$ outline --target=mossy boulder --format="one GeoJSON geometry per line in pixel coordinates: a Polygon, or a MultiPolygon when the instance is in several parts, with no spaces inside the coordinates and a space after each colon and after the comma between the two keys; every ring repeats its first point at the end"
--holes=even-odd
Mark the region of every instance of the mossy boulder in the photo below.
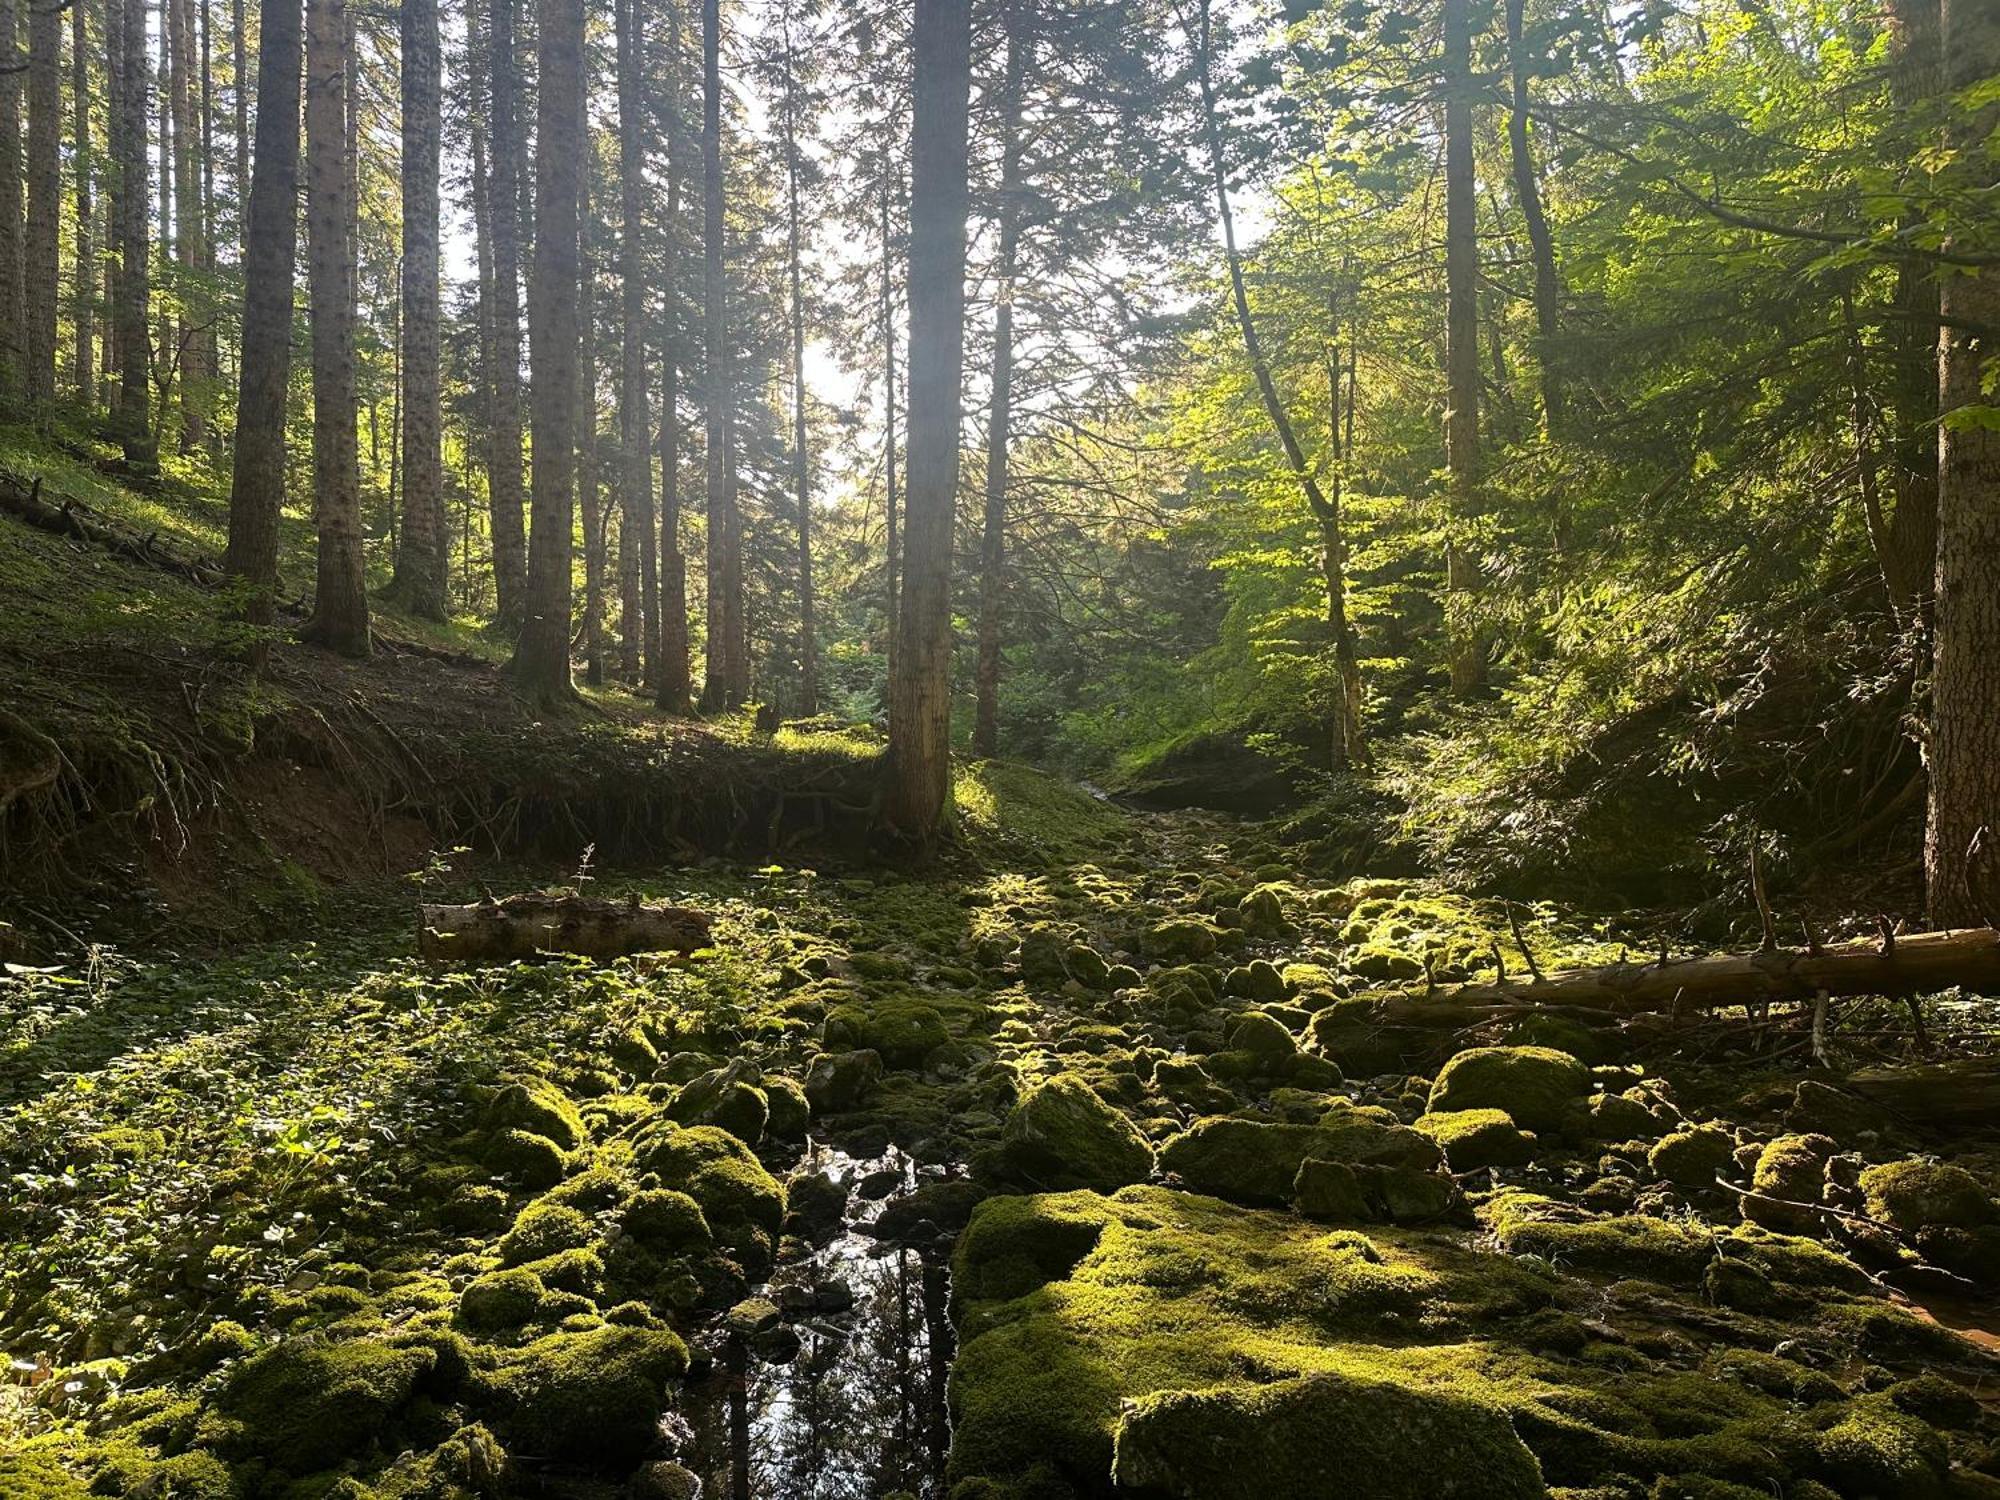
{"type": "Polygon", "coordinates": [[[783,1189],[740,1139],[714,1126],[680,1126],[668,1123],[651,1131],[641,1142],[637,1155],[641,1170],[657,1174],[663,1186],[686,1193],[698,1203],[719,1242],[740,1257],[748,1268],[769,1266],[784,1217],[783,1189]]]}
{"type": "Polygon", "coordinates": [[[754,1147],[762,1140],[771,1115],[766,1091],[745,1080],[737,1066],[733,1064],[705,1072],[683,1086],[667,1107],[668,1118],[685,1125],[714,1125],[754,1147]]]}
{"type": "Polygon", "coordinates": [[[511,1267],[481,1275],[468,1284],[459,1299],[458,1320],[476,1333],[491,1334],[519,1327],[533,1319],[546,1293],[545,1285],[536,1273],[521,1267],[511,1267]]]}
{"type": "Polygon", "coordinates": [[[1902,1500],[1944,1495],[1949,1461],[1944,1439],[1920,1419],[1902,1410],[1886,1395],[1864,1395],[1837,1409],[1838,1417],[1814,1436],[1811,1466],[1819,1477],[1842,1495],[1897,1497],[1902,1500]]]}
{"type": "Polygon", "coordinates": [[[782,1076],[765,1076],[761,1086],[766,1102],[767,1120],[766,1129],[769,1136],[778,1142],[797,1143],[805,1139],[810,1127],[811,1105],[803,1085],[794,1079],[782,1076]]]}
{"type": "Polygon", "coordinates": [[[587,1331],[555,1333],[519,1348],[482,1381],[497,1412],[495,1425],[504,1443],[515,1450],[611,1474],[627,1473],[654,1443],[660,1414],[668,1404],[667,1387],[687,1369],[687,1350],[677,1335],[663,1329],[610,1326],[587,1331]]]}
{"type": "Polygon", "coordinates": [[[1276,940],[1295,939],[1299,933],[1285,914],[1284,897],[1290,893],[1288,887],[1275,883],[1265,883],[1254,888],[1241,899],[1238,910],[1243,930],[1253,938],[1276,940]]]}
{"type": "Polygon", "coordinates": [[[1240,1017],[1232,1027],[1228,1036],[1229,1049],[1249,1053],[1265,1072],[1292,1062],[1297,1053],[1297,1042],[1292,1033],[1277,1019],[1260,1011],[1251,1011],[1240,1017]]]}
{"type": "Polygon", "coordinates": [[[1438,1144],[1452,1173],[1461,1173],[1496,1167],[1512,1167],[1525,1164],[1533,1154],[1533,1138],[1519,1129],[1503,1109],[1483,1108],[1427,1113],[1416,1121],[1415,1128],[1438,1144]]]}
{"type": "Polygon", "coordinates": [[[625,1205],[620,1222],[623,1232],[655,1254],[664,1256],[701,1251],[712,1243],[712,1232],[701,1205],[688,1193],[671,1189],[653,1189],[638,1192],[625,1205]]]}
{"type": "Polygon", "coordinates": [[[1592,1083],[1588,1067],[1573,1056],[1547,1047],[1481,1047],[1457,1053],[1437,1074],[1427,1104],[1432,1113],[1481,1108],[1503,1109],[1520,1128],[1541,1133],[1559,1131],[1589,1094],[1592,1083]]]}
{"type": "Polygon", "coordinates": [[[1965,1169],[1948,1164],[1910,1159],[1870,1167],[1861,1174],[1860,1183],[1870,1214],[1909,1234],[1931,1227],[1974,1229],[2000,1220],[1986,1185],[1965,1169]]]}
{"type": "Polygon", "coordinates": [[[1011,1176],[1044,1189],[1090,1188],[1106,1192],[1150,1177],[1154,1163],[1153,1149],[1137,1128],[1078,1078],[1061,1076],[1034,1085],[1020,1098],[1007,1118],[1002,1135],[1003,1159],[1011,1176]]]}
{"type": "Polygon", "coordinates": [[[1447,1390],[1328,1372],[1248,1388],[1160,1391],[1138,1399],[1122,1416],[1115,1438],[1113,1477],[1120,1489],[1181,1500],[1317,1500],[1336,1491],[1387,1500],[1536,1500],[1548,1494],[1537,1460],[1516,1434],[1504,1407],[1447,1390]]]}
{"type": "Polygon", "coordinates": [[[1664,1130],[1648,1105],[1630,1091],[1619,1093],[1604,1093],[1593,1095],[1588,1102],[1584,1133],[1592,1140],[1618,1142],[1656,1139],[1664,1130]]]}
{"type": "Polygon", "coordinates": [[[1147,957],[1164,964],[1192,964],[1209,957],[1217,950],[1218,932],[1214,925],[1198,918],[1180,917],[1157,922],[1142,937],[1141,948],[1147,957]]]}
{"type": "Polygon", "coordinates": [[[953,1285],[965,1299],[1009,1301],[1065,1276],[1095,1247],[1109,1217],[1103,1200],[1094,1193],[1080,1191],[1058,1194],[989,1197],[975,1206],[954,1250],[953,1285]]]}
{"type": "Polygon", "coordinates": [[[1288,990],[1282,971],[1268,960],[1260,959],[1233,969],[1225,975],[1224,988],[1226,994],[1260,1004],[1279,1004],[1287,998],[1288,990]]]}
{"type": "Polygon", "coordinates": [[[526,1190],[537,1191],[552,1187],[562,1180],[569,1167],[570,1155],[553,1139],[521,1128],[509,1127],[488,1132],[479,1138],[475,1148],[478,1159],[495,1174],[526,1190]]]}
{"type": "Polygon", "coordinates": [[[521,1129],[549,1139],[567,1152],[579,1148],[586,1138],[580,1113],[570,1099],[548,1079],[525,1075],[507,1083],[494,1096],[486,1111],[486,1125],[493,1130],[521,1129]]]}
{"type": "Polygon", "coordinates": [[[884,1071],[882,1055],[872,1050],[862,1049],[848,1052],[824,1052],[815,1057],[808,1072],[805,1089],[812,1111],[821,1114],[836,1114],[856,1109],[879,1082],[884,1071]]]}
{"type": "Polygon", "coordinates": [[[1648,1164],[1660,1178],[1684,1187],[1697,1188],[1712,1186],[1719,1175],[1734,1165],[1735,1141],[1728,1131],[1712,1124],[1680,1128],[1657,1142],[1648,1153],[1648,1164]]]}
{"type": "Polygon", "coordinates": [[[950,1032],[939,1009],[910,995],[892,993],[837,1007],[825,1018],[824,1037],[829,1048],[840,1047],[873,1051],[890,1067],[918,1067],[930,1053],[950,1041],[950,1032]]]}
{"type": "Polygon", "coordinates": [[[1282,1205],[1290,1200],[1301,1162],[1317,1153],[1320,1135],[1315,1126],[1278,1124],[1224,1117],[1202,1120],[1165,1142],[1158,1155],[1160,1170],[1177,1175],[1190,1189],[1232,1201],[1256,1205],[1282,1205]]]}
{"type": "Polygon", "coordinates": [[[1032,989],[1057,989],[1071,977],[1067,961],[1068,937],[1052,924],[1032,925],[1022,934],[1018,960],[1022,980],[1032,989]]]}
{"type": "Polygon", "coordinates": [[[218,1393],[213,1411],[202,1420],[201,1443],[230,1458],[260,1457],[287,1474],[302,1475],[329,1468],[363,1452],[387,1436],[395,1418],[437,1364],[437,1351],[422,1345],[398,1345],[375,1337],[333,1341],[310,1336],[274,1344],[236,1367],[218,1393]]]}
{"type": "Polygon", "coordinates": [[[518,1266],[553,1255],[564,1250],[588,1247],[597,1241],[597,1228],[581,1210],[563,1203],[538,1200],[524,1208],[497,1247],[504,1266],[518,1266]]]}
{"type": "Polygon", "coordinates": [[[1346,954],[1345,964],[1350,971],[1368,980],[1383,983],[1403,982],[1422,978],[1425,972],[1422,960],[1414,955],[1385,944],[1367,943],[1346,954]]]}
{"type": "Polygon", "coordinates": [[[1837,1144],[1828,1136],[1808,1133],[1783,1135],[1764,1145],[1752,1173],[1752,1194],[1744,1196],[1741,1206],[1744,1217],[1773,1229],[1808,1233],[1818,1227],[1822,1216],[1797,1204],[1811,1205],[1820,1202],[1827,1163],[1837,1150],[1837,1144]]]}

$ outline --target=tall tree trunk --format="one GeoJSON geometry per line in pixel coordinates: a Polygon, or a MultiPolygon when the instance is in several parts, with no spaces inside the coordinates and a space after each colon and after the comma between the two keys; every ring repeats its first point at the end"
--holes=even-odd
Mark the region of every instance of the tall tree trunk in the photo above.
{"type": "Polygon", "coordinates": [[[740,706],[748,696],[748,677],[742,632],[742,561],[733,544],[740,538],[740,527],[731,513],[735,500],[729,459],[734,395],[728,332],[725,268],[725,200],[721,145],[720,0],[703,0],[703,136],[704,211],[703,218],[706,379],[707,621],[703,708],[712,712],[740,706]]]}
{"type": "Polygon", "coordinates": [[[648,380],[645,353],[647,305],[642,207],[646,164],[645,105],[643,97],[645,13],[639,0],[614,0],[619,120],[621,331],[621,367],[619,401],[620,493],[627,542],[621,552],[621,570],[627,549],[634,554],[638,636],[642,659],[639,676],[644,685],[656,688],[659,673],[660,603],[658,536],[653,502],[648,380]]]}
{"type": "Polygon", "coordinates": [[[217,331],[220,309],[212,291],[217,260],[212,41],[211,32],[212,0],[199,0],[198,28],[200,169],[201,271],[207,288],[208,315],[197,334],[197,350],[203,374],[208,414],[208,436],[212,457],[219,461],[222,451],[221,434],[214,420],[214,405],[220,372],[220,339],[217,331]]]}
{"type": "Polygon", "coordinates": [[[892,165],[885,157],[880,204],[881,280],[881,327],[884,361],[884,407],[885,603],[887,680],[893,683],[900,622],[899,585],[903,560],[899,533],[897,344],[894,311],[894,263],[891,206],[892,165]]]}
{"type": "Polygon", "coordinates": [[[1474,175],[1469,0],[1443,0],[1445,119],[1446,246],[1446,464],[1448,476],[1447,613],[1448,648],[1452,691],[1461,697],[1475,694],[1485,687],[1487,645],[1477,615],[1482,573],[1464,531],[1478,510],[1480,470],[1476,204],[1474,175]]]}
{"type": "MultiPolygon", "coordinates": [[[[1211,14],[1209,0],[1199,0],[1193,33],[1204,138],[1240,335],[1265,412],[1278,438],[1288,466],[1324,539],[1330,534],[1342,548],[1338,500],[1330,501],[1319,485],[1283,401],[1263,349],[1249,300],[1228,190],[1228,171],[1212,74],[1211,14]]],[[[1358,756],[1359,736],[1346,731],[1351,718],[1358,726],[1359,686],[1357,673],[1353,692],[1348,694],[1343,674],[1343,702],[1333,725],[1332,761],[1338,766],[1358,756]]],[[[1321,562],[1327,579],[1329,620],[1336,621],[1335,640],[1337,653],[1346,619],[1344,573],[1328,566],[1324,548],[1321,562]]]]}
{"type": "Polygon", "coordinates": [[[552,705],[573,695],[569,654],[579,376],[580,210],[586,140],[583,44],[584,0],[548,0],[539,10],[534,238],[529,327],[533,414],[531,491],[533,508],[525,621],[510,669],[517,687],[533,701],[552,705]]]}
{"type": "Polygon", "coordinates": [[[29,7],[27,221],[24,246],[26,378],[26,393],[31,407],[40,410],[54,401],[56,386],[57,338],[57,303],[60,284],[60,226],[61,206],[60,144],[62,120],[61,87],[61,10],[50,0],[29,7]]]}
{"type": "MultiPolygon", "coordinates": [[[[1566,414],[1564,389],[1557,365],[1556,344],[1559,324],[1561,287],[1551,234],[1543,206],[1538,176],[1529,140],[1528,58],[1524,40],[1524,0],[1506,0],[1506,23],[1509,47],[1511,103],[1507,126],[1514,188],[1529,240],[1534,273],[1534,306],[1537,330],[1536,357],[1546,430],[1552,438],[1562,434],[1566,414]]],[[[1567,530],[1566,521],[1558,520],[1559,533],[1567,530]]]]}
{"type": "Polygon", "coordinates": [[[71,0],[72,87],[76,223],[72,314],[75,339],[73,377],[77,404],[87,412],[95,406],[95,307],[97,267],[93,217],[94,152],[91,131],[91,76],[88,28],[89,0],[71,0]]]}
{"type": "Polygon", "coordinates": [[[0,101],[0,403],[11,405],[20,402],[26,393],[27,344],[25,322],[21,105],[25,63],[20,50],[22,0],[0,0],[0,101]]]}
{"type": "Polygon", "coordinates": [[[182,421],[179,446],[185,454],[207,440],[209,381],[203,338],[211,312],[206,291],[206,236],[201,141],[195,110],[195,88],[197,83],[196,36],[191,0],[167,0],[171,17],[170,44],[172,53],[170,106],[173,124],[173,163],[177,259],[183,315],[180,339],[182,421]]]}
{"type": "Polygon", "coordinates": [[[680,258],[674,236],[679,222],[686,144],[680,125],[681,86],[679,8],[670,7],[666,70],[667,188],[661,309],[660,540],[661,604],[655,703],[664,712],[685,716],[693,707],[686,588],[686,562],[681,545],[679,373],[682,330],[679,288],[680,258]]]}
{"type": "Polygon", "coordinates": [[[235,150],[234,159],[238,214],[238,264],[246,264],[248,253],[248,202],[251,174],[249,111],[250,80],[248,76],[246,0],[230,0],[230,19],[232,66],[232,99],[235,150]]]}
{"type": "MultiPolygon", "coordinates": [[[[148,469],[158,460],[150,422],[149,247],[149,165],[146,147],[147,87],[145,0],[108,0],[120,13],[116,51],[119,79],[116,144],[118,245],[116,336],[120,378],[117,423],[127,464],[148,469]]],[[[5,231],[0,227],[0,304],[5,301],[5,231]]],[[[5,193],[0,189],[0,226],[6,221],[5,193]]],[[[0,125],[0,161],[5,161],[4,125],[0,125]]],[[[0,89],[0,115],[5,115],[4,89],[0,89]]]]}
{"type": "Polygon", "coordinates": [[[394,589],[409,610],[421,618],[446,620],[447,531],[444,502],[440,384],[440,268],[441,43],[437,0],[403,0],[400,6],[402,137],[401,185],[403,218],[400,299],[400,390],[399,394],[401,522],[394,589]]]}
{"type": "Polygon", "coordinates": [[[812,549],[811,473],[806,403],[801,204],[798,89],[788,4],[784,12],[784,136],[787,182],[788,228],[788,266],[793,398],[793,479],[797,512],[797,535],[800,647],[800,693],[797,711],[803,717],[818,713],[818,649],[812,549]]]}
{"type": "Polygon", "coordinates": [[[304,631],[306,639],[346,655],[365,656],[370,648],[359,487],[354,308],[350,284],[356,237],[347,161],[348,75],[346,0],[306,0],[306,90],[308,259],[313,383],[313,468],[318,545],[314,612],[304,631]]]}
{"type": "Polygon", "coordinates": [[[1348,606],[1347,560],[1349,554],[1343,518],[1346,466],[1353,452],[1355,403],[1358,372],[1359,318],[1351,318],[1344,376],[1340,340],[1340,308],[1330,298],[1327,369],[1329,417],[1328,443],[1330,459],[1324,509],[1317,517],[1321,544],[1321,564],[1327,602],[1327,621],[1333,644],[1337,700],[1329,757],[1335,770],[1369,765],[1362,715],[1364,696],[1356,636],[1348,606]]]}
{"type": "Polygon", "coordinates": [[[523,617],[527,559],[522,472],[519,169],[523,152],[518,120],[519,78],[514,31],[514,0],[491,0],[487,59],[491,118],[491,173],[486,194],[492,256],[492,397],[489,483],[494,570],[500,620],[517,625],[523,617]]]}
{"type": "Polygon", "coordinates": [[[1008,39],[1001,100],[1002,160],[998,199],[998,242],[994,273],[995,316],[982,525],[973,752],[989,758],[997,753],[1008,470],[1013,390],[1013,301],[1017,271],[1023,144],[1021,137],[1022,94],[1027,61],[1023,22],[1010,4],[1003,13],[1008,39]]]}
{"type": "Polygon", "coordinates": [[[260,16],[259,95],[255,165],[245,217],[245,297],[227,559],[229,573],[247,580],[246,620],[266,628],[274,622],[279,519],[284,495],[286,422],[294,301],[300,132],[301,0],[263,0],[260,16]]]}
{"type": "MultiPolygon", "coordinates": [[[[1879,557],[1892,610],[1908,625],[1928,616],[1937,565],[1939,452],[1937,425],[1940,390],[1936,329],[1940,291],[1935,265],[1925,257],[1911,254],[1898,262],[1894,298],[1900,317],[1890,330],[1891,371],[1887,400],[1893,415],[1891,489],[1895,502],[1879,557]]],[[[1891,0],[1889,8],[1891,98],[1906,116],[1939,93],[1942,86],[1939,0],[1891,0]]]]}
{"type": "MultiPolygon", "coordinates": [[[[576,423],[577,485],[584,547],[585,591],[582,628],[586,681],[600,686],[604,679],[604,594],[611,508],[603,503],[599,472],[598,391],[596,336],[597,227],[591,208],[593,156],[586,144],[579,191],[578,304],[579,340],[576,423]]],[[[620,535],[621,567],[629,538],[620,535]]]]}
{"type": "Polygon", "coordinates": [[[950,573],[959,466],[968,197],[968,127],[970,71],[971,0],[916,0],[914,19],[913,175],[911,204],[909,484],[903,609],[889,713],[888,783],[882,811],[890,830],[923,847],[932,842],[950,795],[950,573]]]}
{"type": "MultiPolygon", "coordinates": [[[[1934,927],[1967,926],[2000,921],[2000,432],[1983,420],[1953,420],[1959,409],[1987,404],[1981,378],[2000,353],[1993,340],[1966,332],[1968,326],[2000,327],[2000,267],[1986,266],[1945,277],[1940,305],[1948,321],[1940,337],[1940,438],[1935,642],[1929,743],[1930,782],[1926,861],[1930,917],[1934,927]]],[[[1943,0],[1941,15],[1947,90],[1954,93],[2000,75],[2000,11],[1987,0],[1943,0]]],[[[2000,125],[2000,102],[1956,116],[1951,130],[1970,191],[1990,195],[2000,184],[2000,159],[1979,149],[2000,125]]]]}
{"type": "MultiPolygon", "coordinates": [[[[475,302],[475,368],[473,382],[477,415],[469,441],[473,454],[488,478],[489,542],[497,559],[500,510],[496,497],[496,449],[493,420],[498,407],[495,391],[494,281],[486,123],[490,101],[484,57],[487,49],[479,29],[480,0],[467,0],[464,8],[468,89],[466,104],[471,207],[473,219],[476,275],[475,302]]],[[[500,570],[496,560],[493,571],[497,593],[500,570]]]]}

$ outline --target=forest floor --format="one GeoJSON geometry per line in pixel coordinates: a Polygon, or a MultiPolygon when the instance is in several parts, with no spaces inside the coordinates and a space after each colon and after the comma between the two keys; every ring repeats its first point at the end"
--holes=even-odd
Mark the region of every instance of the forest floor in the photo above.
{"type": "MultiPolygon", "coordinates": [[[[1134,813],[1034,770],[987,761],[958,770],[959,839],[931,868],[893,869],[841,850],[864,805],[875,740],[850,726],[666,726],[609,693],[545,723],[507,697],[490,642],[384,617],[385,650],[358,666],[283,647],[261,682],[235,670],[210,591],[153,566],[0,517],[0,770],[9,774],[0,1007],[0,1494],[11,1500],[430,1500],[865,1497],[1387,1497],[1979,1496],[2000,1494],[2000,1132],[1874,1102],[1846,1073],[1864,1063],[1992,1063],[2000,1043],[1990,1002],[1842,1002],[1814,1063],[1808,1007],[1625,1018],[1545,1009],[1454,1031],[1391,1008],[1527,948],[1545,970],[1657,950],[1657,923],[1474,899],[1425,880],[1322,874],[1267,827],[1199,813],[1134,813]],[[416,959],[412,899],[551,883],[673,900],[713,913],[712,945],[689,956],[427,968],[416,959]]],[[[144,520],[129,491],[92,499],[90,465],[45,452],[9,458],[131,528],[144,520]]]]}

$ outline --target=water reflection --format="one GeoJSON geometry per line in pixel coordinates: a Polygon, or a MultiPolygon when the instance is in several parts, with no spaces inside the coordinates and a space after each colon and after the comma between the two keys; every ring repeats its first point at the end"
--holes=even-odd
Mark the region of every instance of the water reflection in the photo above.
{"type": "Polygon", "coordinates": [[[941,1500],[949,1429],[944,1390],[952,1353],[944,1251],[882,1244],[867,1230],[883,1208],[919,1181],[916,1165],[900,1153],[865,1162],[820,1148],[803,1166],[824,1170],[849,1189],[845,1227],[808,1257],[780,1267],[762,1292],[786,1311],[780,1328],[748,1336],[718,1330],[706,1346],[714,1361],[709,1377],[688,1387],[684,1409],[694,1437],[684,1461],[703,1478],[703,1496],[747,1500],[879,1500],[898,1494],[941,1500]]]}

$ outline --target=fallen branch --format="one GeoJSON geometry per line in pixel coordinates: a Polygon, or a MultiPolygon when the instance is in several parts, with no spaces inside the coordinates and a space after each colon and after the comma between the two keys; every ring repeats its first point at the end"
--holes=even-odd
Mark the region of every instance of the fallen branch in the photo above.
{"type": "Polygon", "coordinates": [[[41,478],[37,477],[28,485],[16,474],[0,474],[0,512],[8,513],[42,530],[59,535],[72,536],[133,561],[180,576],[207,588],[219,587],[225,579],[221,566],[212,562],[181,556],[157,545],[152,537],[142,537],[115,525],[81,502],[67,498],[58,505],[43,498],[41,478]]]}
{"type": "Polygon", "coordinates": [[[1818,995],[1917,996],[1957,987],[2000,995],[2000,931],[1980,928],[1883,936],[1882,940],[1800,950],[1772,948],[1754,953],[1646,963],[1624,963],[1558,972],[1523,982],[1479,982],[1440,990],[1428,1004],[1466,1007],[1552,1005],[1625,1013],[1711,1009],[1727,1005],[1816,1000],[1818,995]]]}
{"type": "Polygon", "coordinates": [[[474,962],[532,958],[547,953],[567,953],[602,959],[644,952],[691,952],[710,944],[711,917],[697,910],[661,903],[619,902],[573,896],[529,893],[467,905],[424,904],[419,907],[419,953],[430,962],[474,962]]]}

